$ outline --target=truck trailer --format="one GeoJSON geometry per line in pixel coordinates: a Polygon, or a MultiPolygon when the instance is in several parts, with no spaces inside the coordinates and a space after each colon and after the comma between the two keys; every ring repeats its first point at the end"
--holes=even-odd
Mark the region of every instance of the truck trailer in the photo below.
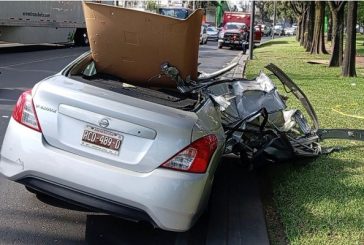
{"type": "Polygon", "coordinates": [[[82,7],[81,1],[0,1],[0,41],[27,44],[54,43],[57,44],[75,43],[77,45],[87,45],[88,41],[85,22],[82,7]]]}

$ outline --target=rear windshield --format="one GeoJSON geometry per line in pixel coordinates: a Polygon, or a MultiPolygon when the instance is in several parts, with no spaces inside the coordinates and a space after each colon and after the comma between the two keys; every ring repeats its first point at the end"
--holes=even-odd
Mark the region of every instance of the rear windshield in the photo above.
{"type": "Polygon", "coordinates": [[[177,9],[165,8],[160,8],[159,10],[159,14],[163,15],[180,19],[186,19],[189,15],[189,11],[186,9],[181,9],[175,8],[177,9]]]}
{"type": "Polygon", "coordinates": [[[243,27],[243,24],[226,24],[225,28],[229,30],[230,29],[239,29],[243,27]]]}

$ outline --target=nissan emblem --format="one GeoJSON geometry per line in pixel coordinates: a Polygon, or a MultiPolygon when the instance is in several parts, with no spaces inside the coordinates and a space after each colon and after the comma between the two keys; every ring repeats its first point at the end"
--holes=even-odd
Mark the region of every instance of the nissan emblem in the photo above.
{"type": "Polygon", "coordinates": [[[109,125],[109,120],[105,118],[103,120],[102,118],[99,122],[99,126],[103,127],[104,128],[108,127],[109,125]]]}

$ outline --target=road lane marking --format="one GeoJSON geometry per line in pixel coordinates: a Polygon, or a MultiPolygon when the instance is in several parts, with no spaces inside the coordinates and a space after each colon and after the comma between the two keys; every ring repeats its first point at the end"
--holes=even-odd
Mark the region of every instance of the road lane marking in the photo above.
{"type": "Polygon", "coordinates": [[[7,67],[9,68],[2,68],[0,67],[1,69],[5,70],[24,72],[28,73],[31,72],[40,72],[50,74],[54,74],[58,72],[58,71],[42,70],[29,69],[15,68],[7,67]]]}
{"type": "Polygon", "coordinates": [[[25,91],[31,89],[27,87],[12,87],[10,88],[0,88],[0,90],[20,90],[25,91]]]}
{"type": "Polygon", "coordinates": [[[0,102],[3,101],[16,101],[18,100],[8,99],[1,99],[0,97],[0,102]]]}
{"type": "Polygon", "coordinates": [[[35,60],[27,62],[23,62],[15,64],[8,65],[4,66],[1,66],[0,68],[4,69],[5,68],[17,66],[31,64],[40,62],[53,60],[60,59],[68,58],[72,57],[79,56],[79,54],[73,54],[75,55],[63,56],[55,57],[51,58],[35,60]]]}

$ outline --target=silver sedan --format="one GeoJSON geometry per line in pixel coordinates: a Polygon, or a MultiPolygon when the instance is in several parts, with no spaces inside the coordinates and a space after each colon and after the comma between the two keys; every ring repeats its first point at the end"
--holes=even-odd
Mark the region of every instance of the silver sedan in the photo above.
{"type": "Polygon", "coordinates": [[[59,73],[36,84],[33,89],[25,92],[21,95],[16,105],[6,133],[1,153],[0,172],[9,179],[23,184],[33,192],[39,192],[90,209],[137,221],[145,220],[165,230],[178,231],[188,230],[195,222],[207,204],[216,169],[224,147],[224,134],[215,105],[208,97],[202,98],[187,96],[171,91],[160,92],[123,83],[109,76],[98,74],[89,53],[85,53],[59,73]]]}

